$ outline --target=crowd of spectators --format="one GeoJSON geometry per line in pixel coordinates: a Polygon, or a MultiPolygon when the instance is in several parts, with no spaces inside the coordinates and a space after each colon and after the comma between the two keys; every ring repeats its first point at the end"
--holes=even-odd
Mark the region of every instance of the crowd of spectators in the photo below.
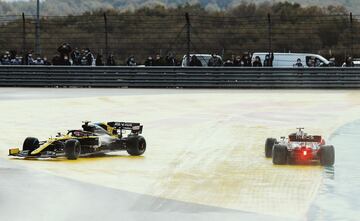
{"type": "MultiPolygon", "coordinates": [[[[95,57],[92,51],[88,48],[81,49],[77,48],[72,48],[70,44],[64,43],[57,48],[58,55],[57,53],[50,62],[46,57],[34,56],[34,52],[30,51],[19,56],[16,51],[13,50],[4,52],[0,57],[0,65],[54,65],[77,66],[116,66],[117,64],[113,54],[111,52],[105,59],[101,54],[97,54],[95,57]]],[[[185,62],[181,60],[179,61],[173,53],[169,53],[164,57],[158,54],[148,56],[146,60],[138,63],[134,55],[129,56],[125,63],[128,66],[182,66],[202,67],[200,66],[218,67],[222,66],[229,67],[273,67],[274,53],[270,53],[266,54],[263,62],[259,56],[253,56],[247,52],[242,55],[233,55],[231,59],[224,60],[214,52],[205,59],[203,55],[191,55],[188,60],[184,55],[185,62]]],[[[312,59],[307,59],[306,64],[309,67],[319,67],[318,60],[310,58],[312,59]]],[[[348,57],[341,67],[353,67],[354,63],[352,58],[348,57]]],[[[293,67],[302,67],[304,66],[300,58],[299,58],[294,62],[293,67]]],[[[335,66],[335,60],[330,58],[330,66],[335,66]]]]}
{"type": "Polygon", "coordinates": [[[4,54],[1,55],[0,60],[1,65],[50,65],[46,57],[42,57],[44,58],[38,56],[34,57],[32,52],[25,53],[23,56],[18,55],[16,52],[17,51],[11,50],[13,51],[5,51],[4,54]]]}

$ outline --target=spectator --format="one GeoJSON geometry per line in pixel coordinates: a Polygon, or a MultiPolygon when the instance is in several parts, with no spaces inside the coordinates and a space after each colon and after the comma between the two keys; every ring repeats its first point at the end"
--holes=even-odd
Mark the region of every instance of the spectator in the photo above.
{"type": "Polygon", "coordinates": [[[88,55],[87,57],[85,53],[81,58],[80,61],[80,65],[83,66],[88,66],[89,64],[88,55]]]}
{"type": "Polygon", "coordinates": [[[11,61],[9,52],[8,51],[6,52],[5,53],[2,57],[1,60],[1,64],[4,65],[11,65],[11,61]]]}
{"type": "Polygon", "coordinates": [[[229,67],[234,66],[233,62],[229,59],[225,61],[224,66],[229,67]]]}
{"type": "Polygon", "coordinates": [[[44,57],[43,60],[44,61],[44,65],[47,65],[48,66],[52,64],[48,61],[47,57],[44,57]]]}
{"type": "Polygon", "coordinates": [[[250,58],[249,53],[244,53],[243,58],[242,56],[241,62],[243,65],[241,66],[250,67],[252,66],[251,61],[251,56],[250,58]]]}
{"type": "Polygon", "coordinates": [[[96,58],[96,66],[104,66],[104,61],[103,63],[102,55],[100,54],[98,54],[96,58]]]}
{"type": "Polygon", "coordinates": [[[211,67],[222,66],[222,61],[219,56],[218,56],[214,53],[210,55],[212,56],[211,57],[208,62],[208,66],[211,67]]]}
{"type": "Polygon", "coordinates": [[[55,55],[52,60],[52,64],[56,66],[61,65],[63,65],[63,62],[61,58],[60,59],[60,55],[55,55]]]}
{"type": "Polygon", "coordinates": [[[354,67],[354,63],[352,59],[353,58],[349,56],[349,58],[348,56],[344,64],[343,63],[343,67],[354,67]]]}
{"type": "Polygon", "coordinates": [[[170,53],[166,56],[165,61],[165,65],[168,66],[177,66],[177,62],[175,56],[171,53],[170,53]]]}
{"type": "Polygon", "coordinates": [[[42,58],[38,56],[35,60],[34,59],[33,65],[44,65],[44,62],[42,58]]]}
{"type": "Polygon", "coordinates": [[[236,56],[233,62],[233,66],[243,66],[244,65],[242,61],[241,62],[241,57],[240,56],[236,56]]]}
{"type": "Polygon", "coordinates": [[[26,62],[27,60],[26,64],[29,65],[34,65],[34,60],[32,54],[33,53],[29,53],[27,56],[26,62]]]}
{"type": "Polygon", "coordinates": [[[87,62],[86,61],[87,65],[92,66],[94,61],[94,57],[89,48],[86,48],[84,51],[84,56],[86,56],[87,62]]]}
{"type": "Polygon", "coordinates": [[[22,57],[17,57],[19,56],[15,57],[15,59],[11,59],[11,65],[22,65],[22,57]]]}
{"type": "Polygon", "coordinates": [[[65,55],[69,56],[72,50],[72,49],[69,43],[63,43],[62,45],[58,47],[57,51],[60,53],[61,57],[64,57],[65,55]]]}
{"type": "Polygon", "coordinates": [[[190,60],[189,65],[189,66],[196,67],[194,66],[201,67],[202,65],[202,64],[200,60],[198,59],[196,55],[193,55],[190,60]]]}
{"type": "Polygon", "coordinates": [[[163,66],[164,64],[162,57],[158,54],[157,54],[154,61],[153,62],[153,66],[163,66]]]}
{"type": "Polygon", "coordinates": [[[114,57],[112,53],[111,52],[107,59],[106,64],[108,66],[116,66],[116,63],[114,57]]]}
{"type": "Polygon", "coordinates": [[[302,62],[300,58],[298,58],[296,62],[293,66],[294,67],[303,67],[303,66],[302,62]]]}
{"type": "Polygon", "coordinates": [[[78,48],[74,48],[76,49],[71,53],[71,58],[73,65],[80,65],[81,55],[81,54],[78,48]]]}
{"type": "Polygon", "coordinates": [[[144,64],[146,65],[144,66],[154,66],[154,62],[152,56],[149,56],[146,60],[144,64]]]}
{"type": "Polygon", "coordinates": [[[64,60],[63,58],[64,62],[63,60],[63,65],[67,66],[71,66],[71,63],[68,56],[64,56],[64,60]]]}
{"type": "Polygon", "coordinates": [[[134,56],[130,56],[127,60],[126,64],[128,65],[126,66],[137,66],[135,59],[135,57],[134,56]]]}
{"type": "Polygon", "coordinates": [[[15,50],[11,50],[9,53],[10,57],[9,55],[10,59],[11,60],[16,59],[17,55],[17,52],[15,50]]]}
{"type": "Polygon", "coordinates": [[[314,57],[310,57],[307,63],[308,67],[315,67],[315,58],[314,57]]]}
{"type": "Polygon", "coordinates": [[[254,67],[262,67],[262,63],[260,58],[261,57],[257,56],[256,55],[255,60],[252,65],[254,67]]]}
{"type": "Polygon", "coordinates": [[[264,65],[262,66],[267,67],[273,67],[274,53],[269,53],[269,54],[265,56],[264,65]]]}

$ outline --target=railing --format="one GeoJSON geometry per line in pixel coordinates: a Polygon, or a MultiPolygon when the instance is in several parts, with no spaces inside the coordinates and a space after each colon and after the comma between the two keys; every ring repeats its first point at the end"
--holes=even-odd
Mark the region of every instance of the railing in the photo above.
{"type": "Polygon", "coordinates": [[[240,68],[230,67],[206,68],[158,67],[99,67],[59,66],[0,66],[0,87],[118,87],[141,88],[295,88],[360,88],[360,68],[240,68]]]}

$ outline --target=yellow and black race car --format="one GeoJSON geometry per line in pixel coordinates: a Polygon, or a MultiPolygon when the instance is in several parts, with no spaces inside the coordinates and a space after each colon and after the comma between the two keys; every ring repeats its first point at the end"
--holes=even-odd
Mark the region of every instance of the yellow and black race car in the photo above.
{"type": "Polygon", "coordinates": [[[30,137],[25,139],[22,150],[19,148],[9,149],[9,156],[12,156],[24,158],[50,158],[65,157],[70,160],[76,160],[78,157],[96,155],[115,151],[126,150],[131,156],[140,156],[146,151],[146,140],[138,134],[142,134],[143,126],[139,123],[117,122],[97,123],[93,123],[86,121],[82,126],[82,130],[69,130],[66,136],[60,133],[54,138],[50,138],[46,141],[39,142],[38,138],[30,137]],[[126,136],[125,131],[130,131],[126,136]]]}

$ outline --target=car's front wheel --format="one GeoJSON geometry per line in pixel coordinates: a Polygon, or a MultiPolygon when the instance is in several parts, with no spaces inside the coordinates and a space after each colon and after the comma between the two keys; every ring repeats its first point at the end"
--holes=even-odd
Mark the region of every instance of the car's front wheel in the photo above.
{"type": "Polygon", "coordinates": [[[65,143],[64,151],[65,153],[65,157],[70,160],[76,160],[79,156],[81,152],[81,145],[79,141],[74,139],[70,140],[67,140],[65,143]]]}
{"type": "Polygon", "coordinates": [[[32,137],[28,137],[24,140],[23,147],[23,151],[28,151],[28,155],[30,155],[32,151],[36,150],[40,146],[39,141],[37,138],[32,137]]]}

